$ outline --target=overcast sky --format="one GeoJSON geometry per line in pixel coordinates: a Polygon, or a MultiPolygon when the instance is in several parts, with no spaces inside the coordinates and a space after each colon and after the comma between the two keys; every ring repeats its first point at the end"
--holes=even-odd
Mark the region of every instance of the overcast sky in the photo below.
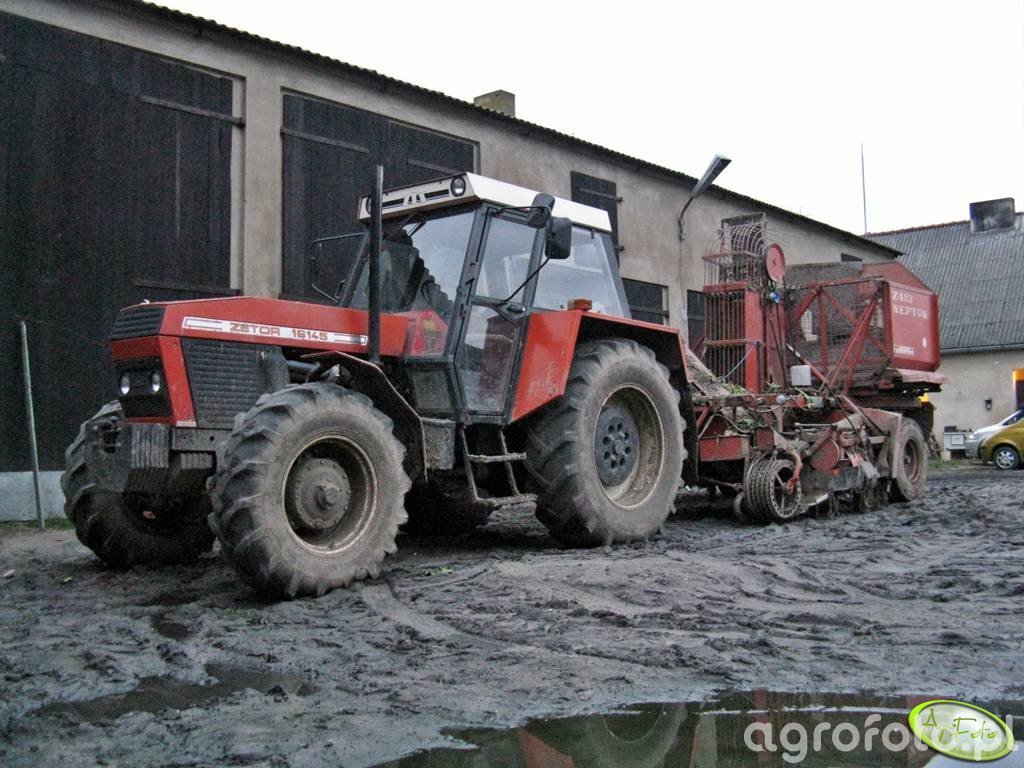
{"type": "Polygon", "coordinates": [[[716,151],[734,160],[720,179],[720,185],[859,233],[863,231],[860,144],[865,153],[868,227],[872,231],[966,219],[970,201],[1012,196],[1024,209],[1024,1],[1015,0],[804,2],[750,1],[578,3],[522,0],[513,3],[295,0],[267,3],[244,0],[156,0],[163,4],[465,99],[499,88],[515,92],[519,117],[698,177],[716,151]]]}

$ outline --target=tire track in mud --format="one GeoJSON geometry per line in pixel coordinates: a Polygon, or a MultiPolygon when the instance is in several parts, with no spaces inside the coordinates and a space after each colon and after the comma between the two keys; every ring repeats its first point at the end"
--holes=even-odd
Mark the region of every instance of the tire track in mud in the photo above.
{"type": "Polygon", "coordinates": [[[0,709],[0,764],[33,766],[30,744],[54,764],[101,739],[113,761],[158,766],[174,754],[185,764],[216,765],[244,761],[283,765],[297,749],[309,765],[368,765],[388,758],[384,747],[409,751],[448,725],[504,726],[531,716],[600,711],[629,702],[698,698],[712,689],[847,690],[977,696],[1016,692],[1024,670],[1024,614],[1016,609],[1024,590],[1024,473],[981,472],[933,477],[930,492],[917,502],[834,519],[804,518],[784,527],[736,526],[724,511],[671,518],[662,535],[646,544],[603,550],[561,550],[531,517],[501,516],[469,539],[437,542],[402,537],[389,577],[313,600],[263,604],[237,582],[226,562],[216,559],[192,567],[116,574],[100,569],[66,531],[4,540],[0,555],[19,575],[2,583],[0,677],[11,701],[0,709]],[[223,702],[177,712],[129,715],[90,730],[73,722],[21,714],[25,707],[119,692],[154,674],[200,684],[203,664],[225,662],[307,678],[318,690],[307,699],[248,691],[223,702]],[[13,761],[7,737],[28,757],[13,761]],[[257,731],[240,731],[240,723],[258,723],[257,731]]]}

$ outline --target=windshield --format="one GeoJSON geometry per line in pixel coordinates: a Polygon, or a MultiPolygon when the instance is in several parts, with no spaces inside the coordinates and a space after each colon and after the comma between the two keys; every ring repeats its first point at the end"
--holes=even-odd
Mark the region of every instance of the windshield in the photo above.
{"type": "MultiPolygon", "coordinates": [[[[391,313],[429,311],[435,314],[448,326],[473,222],[474,211],[470,210],[431,218],[415,217],[398,224],[386,223],[381,253],[381,311],[391,313]]],[[[368,254],[364,253],[358,264],[354,288],[347,305],[356,308],[367,308],[368,254]]]]}
{"type": "Polygon", "coordinates": [[[1000,422],[999,421],[999,426],[1008,426],[1014,424],[1021,419],[1024,414],[1024,409],[1015,412],[1000,422]]]}
{"type": "Polygon", "coordinates": [[[592,301],[593,311],[616,316],[627,316],[618,292],[617,284],[611,269],[613,250],[609,235],[574,225],[572,232],[571,254],[568,259],[548,262],[539,274],[534,304],[537,308],[558,310],[565,308],[569,300],[586,297],[592,301]]]}

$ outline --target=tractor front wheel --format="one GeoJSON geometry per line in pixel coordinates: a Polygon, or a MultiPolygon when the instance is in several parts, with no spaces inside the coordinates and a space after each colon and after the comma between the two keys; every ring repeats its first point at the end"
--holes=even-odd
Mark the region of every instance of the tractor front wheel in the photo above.
{"type": "Polygon", "coordinates": [[[537,517],[560,542],[572,546],[591,546],[645,539],[658,531],[671,511],[686,453],[683,444],[684,425],[678,409],[679,395],[671,386],[667,370],[657,362],[652,351],[629,339],[591,341],[577,348],[564,395],[530,421],[527,438],[527,467],[541,492],[537,502],[537,517]]]}
{"type": "Polygon", "coordinates": [[[206,521],[207,503],[205,497],[187,497],[167,499],[158,502],[138,496],[100,491],[90,476],[86,461],[86,427],[101,418],[113,421],[122,418],[121,406],[115,401],[103,406],[92,419],[82,425],[76,438],[65,452],[66,467],[61,479],[65,500],[65,514],[74,525],[78,539],[108,565],[115,568],[127,568],[137,565],[167,565],[192,562],[212,548],[213,536],[206,521]]]}
{"type": "Polygon", "coordinates": [[[407,520],[402,501],[411,484],[403,466],[404,449],[393,433],[393,423],[365,396],[329,383],[313,383],[289,387],[261,397],[253,408],[237,418],[213,484],[210,524],[235,568],[262,594],[273,597],[319,596],[332,589],[378,575],[384,558],[395,551],[395,539],[399,526],[407,520]]]}

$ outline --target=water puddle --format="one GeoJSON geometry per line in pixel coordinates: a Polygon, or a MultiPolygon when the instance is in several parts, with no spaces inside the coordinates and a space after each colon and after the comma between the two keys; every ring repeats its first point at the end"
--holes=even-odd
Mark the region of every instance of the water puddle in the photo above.
{"type": "Polygon", "coordinates": [[[192,603],[202,597],[202,593],[192,592],[186,592],[170,591],[158,594],[146,601],[138,604],[144,607],[171,607],[184,605],[192,603]]]}
{"type": "Polygon", "coordinates": [[[185,709],[203,706],[224,698],[238,691],[249,689],[265,694],[306,696],[317,690],[301,677],[279,673],[209,664],[204,667],[207,674],[215,678],[215,682],[205,685],[184,682],[170,676],[155,676],[143,678],[135,689],[122,694],[114,694],[81,701],[54,703],[35,710],[35,714],[44,715],[70,714],[79,720],[91,723],[114,719],[131,712],[157,712],[168,709],[185,709]]]}
{"type": "Polygon", "coordinates": [[[160,635],[171,640],[180,641],[184,640],[192,634],[192,630],[187,626],[168,618],[169,611],[159,611],[151,617],[151,623],[154,630],[160,635]]]}
{"type": "MultiPolygon", "coordinates": [[[[711,701],[631,706],[610,714],[534,721],[516,729],[454,731],[447,734],[467,748],[442,748],[421,752],[376,768],[675,768],[780,768],[798,765],[808,768],[833,766],[962,768],[967,764],[917,747],[906,723],[911,708],[936,696],[877,696],[853,694],[793,694],[763,691],[726,695],[711,701]]],[[[1011,722],[1016,739],[1024,738],[1024,701],[973,702],[1011,722]]],[[[1001,768],[1024,768],[1024,748],[992,764],[1001,768]]]]}

